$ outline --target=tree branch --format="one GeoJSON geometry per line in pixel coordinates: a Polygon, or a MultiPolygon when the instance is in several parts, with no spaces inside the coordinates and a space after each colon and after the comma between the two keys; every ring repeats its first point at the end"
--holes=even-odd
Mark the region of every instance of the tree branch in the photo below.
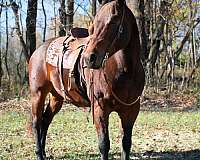
{"type": "Polygon", "coordinates": [[[185,44],[188,40],[192,31],[200,22],[200,18],[199,17],[196,21],[196,24],[194,20],[192,23],[191,23],[189,28],[181,42],[181,43],[178,49],[174,52],[175,58],[175,59],[179,59],[178,58],[182,51],[185,44]]]}

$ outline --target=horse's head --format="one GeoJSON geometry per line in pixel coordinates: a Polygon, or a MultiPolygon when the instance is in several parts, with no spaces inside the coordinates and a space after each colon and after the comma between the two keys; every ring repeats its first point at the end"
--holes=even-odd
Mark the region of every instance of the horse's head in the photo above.
{"type": "Polygon", "coordinates": [[[112,1],[103,2],[105,3],[101,8],[95,17],[92,26],[90,26],[89,30],[90,36],[90,40],[84,54],[85,61],[88,68],[98,69],[102,67],[105,61],[116,52],[121,49],[126,47],[130,38],[130,32],[129,34],[130,27],[127,26],[127,22],[128,18],[126,17],[126,13],[127,7],[125,3],[125,0],[110,0],[112,1]]]}

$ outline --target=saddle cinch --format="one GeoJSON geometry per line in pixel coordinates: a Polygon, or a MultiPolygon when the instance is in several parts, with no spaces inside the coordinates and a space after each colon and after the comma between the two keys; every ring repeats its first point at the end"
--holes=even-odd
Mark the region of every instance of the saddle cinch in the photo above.
{"type": "Polygon", "coordinates": [[[60,37],[52,41],[47,49],[46,62],[58,69],[61,86],[61,91],[62,89],[64,99],[68,102],[75,101],[74,103],[79,102],[81,97],[81,99],[87,99],[87,97],[85,97],[85,93],[81,93],[80,88],[81,87],[76,84],[76,80],[74,75],[74,71],[75,67],[77,70],[77,61],[79,60],[84,48],[87,44],[88,30],[84,28],[72,28],[67,37],[60,37]]]}

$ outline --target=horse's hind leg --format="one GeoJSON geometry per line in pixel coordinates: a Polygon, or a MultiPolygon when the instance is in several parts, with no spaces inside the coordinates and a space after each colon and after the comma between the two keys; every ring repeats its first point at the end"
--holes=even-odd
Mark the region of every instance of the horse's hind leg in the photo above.
{"type": "Polygon", "coordinates": [[[119,115],[121,119],[121,123],[122,141],[122,147],[121,160],[129,160],[130,152],[132,141],[131,136],[132,138],[132,131],[134,123],[137,117],[139,112],[140,104],[139,105],[138,103],[133,106],[130,106],[130,108],[127,108],[127,105],[125,110],[125,107],[122,106],[122,108],[124,108],[124,111],[122,111],[118,112],[119,115]]]}
{"type": "Polygon", "coordinates": [[[41,133],[41,143],[43,151],[43,155],[44,157],[46,156],[45,151],[45,145],[46,137],[48,129],[49,126],[55,114],[60,111],[61,108],[63,103],[63,98],[56,93],[54,92],[52,92],[52,94],[50,98],[49,102],[43,114],[42,126],[41,133]]]}
{"type": "Polygon", "coordinates": [[[37,91],[31,92],[32,96],[31,100],[32,102],[32,125],[35,138],[36,146],[36,152],[37,158],[38,160],[42,160],[44,159],[43,157],[41,141],[41,136],[42,120],[42,116],[44,108],[44,105],[46,94],[43,94],[42,91],[37,91]]]}

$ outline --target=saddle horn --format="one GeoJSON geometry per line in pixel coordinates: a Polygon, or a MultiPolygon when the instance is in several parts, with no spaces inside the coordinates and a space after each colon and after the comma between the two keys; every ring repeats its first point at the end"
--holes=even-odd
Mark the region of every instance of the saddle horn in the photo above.
{"type": "MultiPolygon", "coordinates": [[[[113,1],[115,0],[98,0],[98,2],[102,5],[103,5],[109,2],[113,1]]],[[[126,3],[126,0],[117,0],[120,5],[124,5],[122,4],[126,3]]]]}

